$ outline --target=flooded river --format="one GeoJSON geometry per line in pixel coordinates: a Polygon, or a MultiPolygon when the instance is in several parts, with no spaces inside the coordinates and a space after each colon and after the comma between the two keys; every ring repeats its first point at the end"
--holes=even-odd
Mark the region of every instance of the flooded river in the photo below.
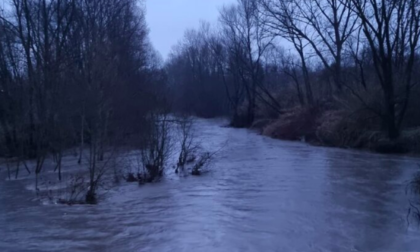
{"type": "Polygon", "coordinates": [[[408,200],[404,190],[407,182],[419,168],[420,159],[408,157],[388,156],[356,151],[309,146],[303,143],[280,141],[261,136],[249,130],[220,127],[224,122],[217,120],[200,120],[197,126],[204,145],[215,150],[222,148],[207,174],[200,177],[178,178],[170,174],[160,183],[141,186],[124,183],[119,187],[110,191],[97,206],[80,206],[46,205],[35,199],[34,192],[25,189],[29,178],[16,181],[6,181],[3,175],[0,182],[0,251],[177,251],[219,251],[234,252],[257,251],[301,252],[308,251],[420,251],[420,233],[415,223],[407,225],[408,200]]]}

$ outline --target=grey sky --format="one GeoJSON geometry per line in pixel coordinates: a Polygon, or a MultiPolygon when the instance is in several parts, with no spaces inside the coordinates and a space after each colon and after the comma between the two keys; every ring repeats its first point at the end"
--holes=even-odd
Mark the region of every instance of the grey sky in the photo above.
{"type": "Polygon", "coordinates": [[[150,37],[154,46],[161,54],[164,59],[166,59],[173,45],[174,45],[184,36],[184,31],[188,28],[197,28],[200,20],[208,21],[213,24],[217,21],[219,8],[225,5],[231,4],[236,2],[236,0],[146,0],[147,15],[146,17],[150,30],[150,37]]]}

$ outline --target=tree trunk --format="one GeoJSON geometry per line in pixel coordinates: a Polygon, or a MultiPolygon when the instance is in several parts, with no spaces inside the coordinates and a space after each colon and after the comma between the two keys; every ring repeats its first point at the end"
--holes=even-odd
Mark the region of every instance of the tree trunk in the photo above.
{"type": "Polygon", "coordinates": [[[389,94],[384,96],[387,98],[385,102],[387,111],[386,112],[386,122],[388,134],[389,139],[394,139],[398,138],[400,133],[396,123],[395,106],[393,95],[393,91],[389,91],[388,90],[389,94]]]}
{"type": "Polygon", "coordinates": [[[79,157],[78,164],[81,164],[82,160],[83,151],[84,143],[84,116],[82,116],[81,119],[81,133],[80,131],[81,136],[80,149],[79,153],[79,157]]]}

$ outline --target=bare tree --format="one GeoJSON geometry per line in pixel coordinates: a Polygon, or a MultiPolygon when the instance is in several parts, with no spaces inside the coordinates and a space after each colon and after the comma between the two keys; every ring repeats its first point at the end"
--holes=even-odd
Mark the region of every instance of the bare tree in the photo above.
{"type": "Polygon", "coordinates": [[[162,176],[165,168],[167,164],[168,159],[173,150],[173,144],[171,134],[171,123],[169,119],[167,113],[158,113],[154,112],[150,114],[149,119],[150,126],[149,130],[149,134],[145,136],[145,138],[143,142],[144,144],[141,150],[141,154],[142,160],[143,165],[148,174],[148,181],[151,182],[158,178],[162,176]]]}
{"type": "Polygon", "coordinates": [[[223,34],[227,40],[228,51],[232,54],[232,57],[236,71],[245,90],[247,106],[247,115],[246,124],[251,125],[255,118],[256,102],[258,99],[280,113],[280,105],[264,84],[263,77],[263,62],[265,54],[272,45],[273,37],[264,29],[263,22],[263,18],[260,14],[257,2],[252,0],[239,0],[237,5],[222,9],[220,16],[220,21],[222,25],[223,34]]]}
{"type": "Polygon", "coordinates": [[[340,91],[343,85],[342,74],[342,61],[345,43],[357,28],[357,16],[353,13],[349,7],[351,0],[294,0],[290,1],[272,0],[259,0],[267,16],[266,25],[275,31],[279,36],[283,36],[292,41],[298,51],[304,49],[301,47],[309,47],[311,50],[306,53],[312,52],[333,75],[335,87],[340,91]]]}
{"type": "Polygon", "coordinates": [[[53,169],[58,172],[58,179],[62,180],[62,158],[66,149],[74,147],[78,141],[80,150],[79,163],[86,165],[89,173],[89,189],[86,196],[87,201],[94,202],[97,188],[107,169],[103,168],[110,151],[127,139],[126,134],[144,130],[144,117],[157,105],[152,100],[153,89],[165,81],[152,56],[152,50],[147,39],[148,31],[143,10],[136,0],[43,0],[39,1],[27,0],[12,0],[6,11],[0,9],[0,141],[6,143],[6,154],[18,160],[17,165],[16,176],[22,163],[26,166],[25,159],[34,157],[36,185],[38,190],[38,178],[44,167],[45,161],[52,156],[56,164],[53,169]],[[87,146],[87,155],[83,155],[83,148],[87,146]]]}
{"type": "Polygon", "coordinates": [[[382,116],[387,129],[389,138],[393,139],[399,136],[400,130],[409,101],[411,90],[416,83],[413,80],[414,69],[420,34],[420,2],[407,0],[395,1],[378,1],[352,0],[350,5],[348,5],[352,12],[358,16],[363,36],[360,36],[358,43],[367,43],[369,50],[371,53],[378,82],[383,92],[383,106],[382,116]]]}
{"type": "MultiPolygon", "coordinates": [[[[294,57],[290,52],[288,55],[283,54],[281,58],[281,63],[280,65],[284,73],[291,78],[295,86],[298,99],[301,106],[305,106],[305,100],[303,91],[301,87],[301,79],[302,73],[307,73],[307,69],[306,71],[303,66],[299,64],[299,60],[294,57]]],[[[309,88],[310,86],[308,78],[307,80],[308,74],[304,74],[306,75],[303,75],[304,81],[306,83],[306,87],[309,88]]],[[[309,103],[313,102],[312,96],[310,91],[310,95],[307,95],[306,98],[307,98],[309,103]]]]}
{"type": "Polygon", "coordinates": [[[194,118],[184,115],[179,118],[177,124],[181,139],[180,140],[180,151],[176,168],[174,172],[178,173],[179,169],[184,170],[186,164],[195,161],[196,155],[199,148],[198,143],[196,143],[196,137],[194,127],[194,118]]]}

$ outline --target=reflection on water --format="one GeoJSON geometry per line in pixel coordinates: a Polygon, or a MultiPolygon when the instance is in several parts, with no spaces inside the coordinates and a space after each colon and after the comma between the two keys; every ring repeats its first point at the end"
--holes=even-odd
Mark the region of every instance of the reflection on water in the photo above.
{"type": "Polygon", "coordinates": [[[279,141],[259,136],[250,131],[219,127],[223,122],[203,120],[197,125],[205,147],[215,150],[223,147],[212,167],[212,172],[200,177],[172,179],[171,175],[161,183],[139,187],[133,184],[124,185],[108,194],[106,199],[97,206],[59,206],[43,205],[33,199],[34,195],[25,190],[25,180],[0,182],[0,251],[231,251],[416,251],[420,246],[420,231],[406,225],[407,201],[404,191],[405,184],[412,174],[416,172],[418,160],[406,157],[393,157],[348,150],[313,147],[300,143],[279,141]]]}

